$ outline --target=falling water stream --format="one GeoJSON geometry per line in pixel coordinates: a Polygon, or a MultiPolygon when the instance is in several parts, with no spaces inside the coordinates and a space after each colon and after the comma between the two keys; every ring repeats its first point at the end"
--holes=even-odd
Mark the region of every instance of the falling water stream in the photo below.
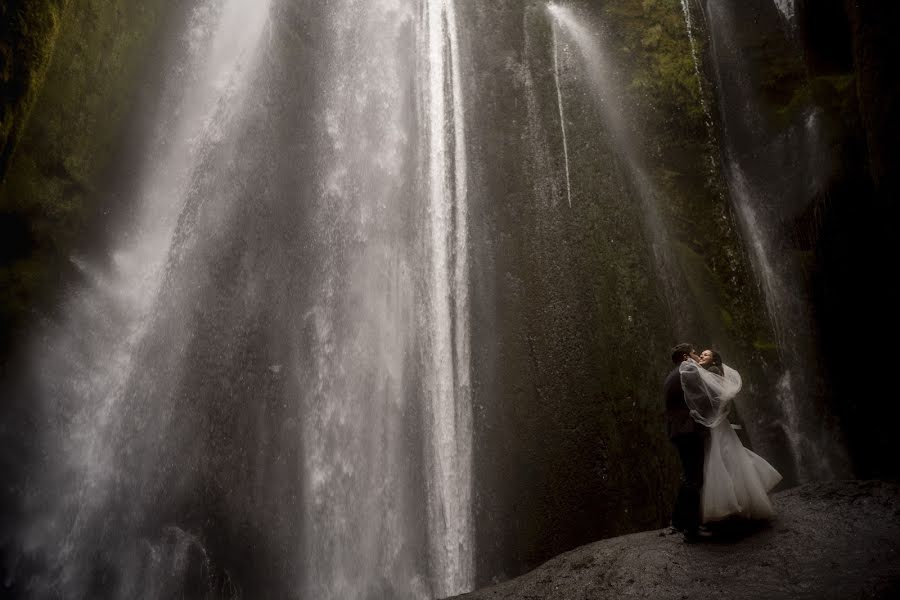
{"type": "MultiPolygon", "coordinates": [[[[718,77],[716,91],[723,116],[724,170],[737,216],[745,234],[747,248],[762,288],[772,326],[785,367],[764,420],[775,420],[787,439],[797,478],[804,480],[833,476],[841,459],[837,450],[822,451],[829,446],[827,427],[812,425],[812,375],[805,358],[809,350],[799,339],[808,339],[810,326],[806,308],[807,301],[792,291],[790,286],[791,270],[798,266],[775,257],[781,242],[773,238],[775,211],[767,209],[771,195],[778,193],[789,199],[786,205],[790,206],[817,184],[826,162],[812,159],[828,154],[816,145],[816,112],[811,110],[803,126],[772,141],[765,139],[761,111],[753,102],[754,95],[743,70],[748,69],[733,42],[734,26],[726,8],[719,3],[706,3],[705,22],[710,38],[709,46],[718,77]],[[756,136],[756,147],[768,146],[786,161],[798,157],[809,174],[807,187],[798,186],[779,176],[769,176],[769,180],[784,183],[779,190],[764,190],[756,183],[763,161],[753,160],[754,175],[750,177],[744,164],[745,157],[736,148],[735,139],[746,132],[756,136]],[[728,64],[731,70],[722,75],[723,64],[728,64]]],[[[594,27],[571,8],[557,4],[548,4],[554,24],[554,67],[557,72],[556,35],[557,29],[573,42],[582,59],[581,69],[590,84],[605,125],[627,170],[644,210],[645,226],[652,241],[659,277],[664,282],[669,306],[684,306],[683,281],[669,250],[668,234],[659,212],[660,195],[648,176],[639,158],[640,132],[633,130],[627,107],[622,105],[609,55],[602,42],[602,28],[594,27]]],[[[691,50],[695,74],[700,90],[700,101],[711,143],[716,144],[712,115],[703,92],[702,62],[692,10],[687,0],[682,0],[681,6],[691,50]]],[[[792,4],[779,2],[777,8],[786,19],[792,18],[792,4]]],[[[775,446],[763,450],[774,456],[778,450],[775,446]]],[[[681,324],[682,335],[690,335],[681,324]]]]}
{"type": "MultiPolygon", "coordinates": [[[[781,413],[780,426],[789,442],[797,479],[802,480],[831,478],[843,472],[845,463],[840,444],[834,444],[834,434],[820,416],[816,417],[815,365],[810,362],[812,328],[807,300],[794,282],[801,267],[789,255],[784,237],[778,233],[783,226],[784,213],[789,213],[821,184],[822,173],[827,170],[829,151],[821,145],[815,108],[809,109],[803,122],[778,135],[770,132],[751,80],[748,60],[735,40],[739,24],[733,10],[721,3],[705,1],[704,10],[709,36],[709,50],[715,73],[723,144],[723,168],[734,207],[766,302],[768,314],[784,370],[779,377],[777,402],[770,407],[772,414],[781,413]],[[803,176],[784,171],[785,163],[803,171],[803,176]]],[[[786,19],[793,16],[793,3],[776,1],[776,7],[786,19]]]]}
{"type": "MultiPolygon", "coordinates": [[[[647,175],[639,157],[638,149],[641,143],[641,135],[631,127],[619,87],[613,78],[614,68],[598,34],[570,7],[551,3],[546,6],[553,21],[554,31],[561,30],[575,45],[581,58],[581,67],[590,85],[605,127],[626,170],[636,194],[640,200],[648,240],[651,245],[658,275],[672,320],[681,336],[687,335],[689,328],[684,320],[685,312],[679,308],[685,305],[684,286],[679,267],[674,260],[668,233],[660,215],[659,205],[661,198],[656,187],[647,175]]],[[[554,60],[557,60],[555,47],[558,42],[554,35],[554,60]]]]}
{"type": "Polygon", "coordinates": [[[430,269],[427,312],[430,329],[426,370],[427,459],[429,478],[428,526],[431,542],[431,558],[438,572],[437,595],[444,596],[464,591],[474,582],[472,500],[472,427],[468,306],[467,168],[459,41],[454,0],[427,0],[423,25],[427,58],[426,70],[428,86],[424,101],[429,127],[427,134],[429,183],[430,269]]]}
{"type": "Polygon", "coordinates": [[[402,45],[413,45],[414,3],[384,0],[364,4],[345,1],[331,3],[324,17],[327,30],[321,97],[318,110],[319,131],[314,248],[318,266],[310,282],[316,289],[313,303],[303,317],[308,340],[298,344],[312,349],[310,362],[295,367],[305,401],[301,408],[305,492],[304,553],[297,559],[307,564],[303,597],[328,599],[361,598],[387,593],[403,599],[428,597],[427,572],[414,556],[416,523],[410,518],[419,499],[411,490],[412,465],[407,465],[404,427],[415,378],[410,362],[415,348],[415,329],[410,327],[415,305],[413,290],[415,252],[405,223],[410,192],[405,178],[414,168],[408,150],[414,132],[405,91],[413,80],[412,61],[402,53],[402,45]]]}
{"type": "Polygon", "coordinates": [[[565,165],[566,185],[568,203],[570,208],[572,204],[568,141],[563,100],[560,83],[559,46],[557,26],[554,21],[553,28],[553,51],[554,73],[554,79],[556,90],[560,124],[563,143],[563,149],[565,165]]]}
{"type": "MultiPolygon", "coordinates": [[[[34,375],[45,411],[57,415],[59,425],[44,431],[46,446],[67,459],[38,476],[32,509],[38,512],[22,532],[25,548],[43,553],[58,569],[52,579],[35,584],[40,594],[54,590],[63,596],[84,597],[85,562],[94,550],[97,516],[108,509],[111,498],[127,474],[118,471],[117,457],[121,449],[117,431],[125,414],[134,409],[128,405],[129,385],[144,366],[139,363],[140,351],[161,309],[156,301],[169,275],[169,266],[191,241],[186,225],[199,169],[209,166],[212,148],[238,127],[267,22],[268,2],[210,1],[199,4],[192,12],[187,30],[184,68],[172,76],[163,98],[168,110],[159,125],[139,189],[138,217],[119,239],[108,263],[101,264],[75,259],[84,276],[83,283],[69,297],[59,324],[51,327],[34,347],[34,375]]],[[[128,574],[119,590],[120,597],[130,597],[141,578],[123,556],[123,571],[128,574]]],[[[175,357],[183,346],[176,337],[170,350],[175,357]]]]}
{"type": "MultiPolygon", "coordinates": [[[[21,520],[2,547],[16,547],[9,571],[26,574],[9,583],[35,598],[249,598],[268,595],[316,600],[424,600],[461,594],[532,559],[516,557],[483,574],[482,553],[539,555],[530,545],[553,526],[553,515],[531,528],[529,511],[547,511],[555,466],[571,460],[541,446],[556,436],[579,437],[584,463],[602,465],[602,474],[585,471],[577,491],[631,484],[636,500],[650,505],[664,497],[670,473],[657,463],[638,484],[624,470],[607,481],[607,459],[627,456],[631,438],[599,443],[584,432],[601,431],[629,411],[628,434],[664,444],[656,419],[656,387],[639,380],[647,369],[583,377],[584,358],[620,342],[638,357],[671,333],[692,336],[687,277],[647,147],[651,144],[627,102],[616,53],[592,13],[561,5],[470,8],[454,0],[202,0],[184,11],[152,124],[144,139],[129,209],[107,223],[113,234],[107,248],[70,258],[77,274],[59,308],[34,330],[20,387],[35,426],[21,484],[21,520]],[[466,28],[509,14],[510,39],[524,39],[526,50],[514,57],[481,56],[507,39],[480,40],[466,28]],[[481,453],[520,471],[475,493],[476,478],[497,476],[481,453]],[[476,524],[487,523],[510,537],[476,548],[476,524]],[[483,68],[526,98],[483,84],[483,68]],[[572,210],[557,210],[562,197],[560,153],[565,165],[566,198],[572,210]],[[585,323],[608,329],[579,338],[585,323]],[[596,173],[595,187],[578,178],[596,173]],[[594,202],[585,189],[608,195],[594,202]],[[580,429],[585,413],[598,420],[580,429]]],[[[740,52],[727,43],[735,25],[721,3],[706,2],[704,20],[694,19],[690,0],[681,2],[698,84],[704,85],[703,37],[716,64],[721,130],[714,129],[711,93],[700,97],[711,139],[724,136],[722,167],[779,346],[778,406],[773,409],[804,478],[834,475],[824,432],[809,425],[812,415],[804,402],[812,377],[794,337],[809,338],[804,300],[792,294],[790,265],[779,261],[778,219],[760,175],[763,171],[733,144],[735,129],[755,130],[762,118],[745,81],[722,65],[744,65],[740,52]]],[[[766,147],[801,160],[814,187],[822,142],[818,112],[766,147]]],[[[637,523],[618,487],[606,500],[620,532],[637,523]]],[[[551,498],[563,518],[592,511],[594,499],[551,498]]],[[[639,510],[644,525],[657,522],[659,506],[639,510]]],[[[775,1],[788,21],[793,2],[775,1]]]]}
{"type": "Polygon", "coordinates": [[[233,583],[244,559],[222,554],[222,543],[251,551],[272,579],[265,588],[316,599],[431,598],[463,593],[474,586],[467,167],[460,42],[453,0],[341,0],[309,12],[327,32],[315,55],[292,55],[280,68],[278,48],[307,41],[271,18],[292,8],[277,1],[207,0],[193,9],[183,37],[184,53],[171,68],[136,205],[140,211],[113,247],[109,261],[73,258],[85,277],[72,291],[61,320],[44,331],[33,348],[38,401],[58,422],[44,431],[46,454],[69,457],[32,482],[20,546],[49,566],[31,586],[40,594],[87,598],[102,579],[100,598],[168,598],[198,586],[214,597],[245,596],[233,583]],[[298,91],[290,78],[315,75],[316,88],[298,91]],[[284,161],[296,156],[298,179],[284,161]]]}
{"type": "Polygon", "coordinates": [[[783,17],[787,22],[791,22],[794,18],[796,9],[795,4],[795,0],[774,0],[776,6],[781,13],[783,17]]]}
{"type": "Polygon", "coordinates": [[[698,87],[700,103],[705,117],[705,123],[711,137],[714,125],[712,114],[704,94],[704,78],[701,72],[701,60],[697,46],[697,42],[689,0],[681,0],[682,11],[684,16],[686,31],[690,45],[695,75],[698,87]]]}

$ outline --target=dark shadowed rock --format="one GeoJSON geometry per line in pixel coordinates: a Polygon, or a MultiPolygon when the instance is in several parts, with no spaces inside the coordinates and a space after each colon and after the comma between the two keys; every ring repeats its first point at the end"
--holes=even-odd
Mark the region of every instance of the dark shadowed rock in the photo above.
{"type": "Polygon", "coordinates": [[[900,598],[900,484],[874,481],[842,481],[804,485],[778,494],[774,498],[778,515],[775,521],[755,531],[728,531],[711,541],[690,545],[683,543],[681,536],[652,531],[603,540],[563,554],[520,578],[457,598],[466,600],[652,598],[808,599],[900,598]]]}

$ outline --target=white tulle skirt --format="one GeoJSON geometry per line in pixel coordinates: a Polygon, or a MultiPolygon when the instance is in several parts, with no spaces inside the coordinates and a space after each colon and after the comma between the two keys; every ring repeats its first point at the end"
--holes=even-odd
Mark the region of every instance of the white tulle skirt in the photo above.
{"type": "Polygon", "coordinates": [[[769,519],[774,513],[768,492],[782,480],[781,474],[762,458],[743,446],[727,419],[711,429],[704,465],[704,484],[702,492],[702,518],[704,523],[718,521],[735,516],[751,519],[769,519]]]}

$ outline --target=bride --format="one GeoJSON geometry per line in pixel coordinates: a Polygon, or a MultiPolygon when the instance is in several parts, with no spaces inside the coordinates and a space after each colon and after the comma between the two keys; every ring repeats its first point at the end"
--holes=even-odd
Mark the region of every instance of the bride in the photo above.
{"type": "Polygon", "coordinates": [[[700,356],[700,363],[687,360],[680,364],[680,372],[685,398],[694,420],[710,429],[704,464],[704,483],[702,491],[702,519],[705,524],[737,516],[750,519],[769,519],[774,513],[768,493],[783,477],[762,458],[743,446],[727,418],[732,400],[741,389],[742,381],[738,372],[723,363],[717,352],[706,349],[700,356]]]}

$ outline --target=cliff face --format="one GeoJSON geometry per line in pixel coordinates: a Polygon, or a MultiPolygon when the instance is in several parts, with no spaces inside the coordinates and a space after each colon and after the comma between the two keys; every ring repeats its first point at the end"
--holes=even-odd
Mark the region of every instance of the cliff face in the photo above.
{"type": "MultiPolygon", "coordinates": [[[[522,573],[561,552],[593,540],[666,524],[679,471],[675,455],[664,435],[658,386],[670,367],[665,350],[682,339],[716,347],[744,374],[749,438],[790,478],[795,475],[786,448],[789,427],[766,410],[780,403],[777,374],[784,371],[760,282],[751,265],[752,246],[738,227],[722,171],[723,138],[703,8],[701,0],[688,1],[695,27],[692,48],[681,0],[574,0],[568,3],[613,64],[609,87],[598,90],[570,32],[554,22],[544,2],[498,1],[459,4],[470,177],[475,454],[474,475],[478,576],[481,584],[522,573]],[[610,133],[609,104],[619,106],[620,133],[610,133]]],[[[810,302],[812,345],[823,357],[813,376],[813,410],[836,409],[858,474],[897,474],[892,439],[897,407],[878,408],[878,423],[868,402],[880,402],[886,393],[872,379],[860,381],[846,367],[848,353],[862,352],[879,360],[893,355],[885,324],[894,320],[895,300],[882,290],[889,268],[896,189],[897,78],[890,77],[896,10],[849,0],[798,2],[798,30],[772,25],[778,13],[770,1],[731,3],[749,14],[734,41],[749,55],[771,137],[790,137],[813,106],[822,114],[826,145],[835,156],[823,184],[775,223],[783,258],[800,264],[789,283],[810,302]]],[[[3,105],[0,132],[0,334],[5,342],[31,320],[48,314],[71,272],[68,257],[102,246],[107,224],[129,211],[139,178],[144,135],[155,121],[158,84],[178,47],[186,7],[122,0],[1,1],[0,78],[3,105]]],[[[319,4],[285,0],[275,4],[276,22],[295,43],[284,44],[277,68],[292,69],[265,106],[267,128],[242,149],[246,159],[270,165],[240,210],[256,211],[260,188],[286,198],[317,193],[309,140],[322,133],[311,112],[319,101],[317,53],[325,43],[319,4]]],[[[302,209],[280,204],[277,236],[268,228],[251,242],[267,260],[303,243],[297,232],[313,229],[302,209]],[[290,242],[268,246],[266,236],[290,242]]],[[[296,318],[293,294],[317,266],[297,250],[291,277],[299,282],[266,325],[283,344],[286,319],[296,318]]],[[[233,537],[209,546],[246,570],[246,580],[262,586],[266,577],[233,537]]],[[[221,398],[258,401],[257,383],[238,390],[209,387],[209,412],[219,414],[221,398]]],[[[190,525],[200,531],[210,523],[206,499],[192,496],[190,525]]],[[[205,324],[212,355],[233,343],[215,324],[205,324]]],[[[243,245],[247,220],[217,234],[233,249],[243,245]]],[[[204,389],[214,371],[197,368],[190,384],[204,389]]],[[[237,378],[248,362],[240,355],[224,370],[237,378]]],[[[276,454],[296,440],[290,431],[269,449],[276,454]]],[[[239,322],[242,308],[238,302],[219,322],[239,322]]],[[[17,414],[32,427],[37,421],[25,407],[17,414]]],[[[764,162],[765,152],[751,146],[745,153],[764,162]]],[[[219,277],[230,285],[239,280],[229,272],[219,277]]],[[[248,318],[247,331],[259,331],[260,323],[248,318]]],[[[781,165],[790,180],[794,163],[781,165]]],[[[265,345],[251,341],[248,354],[265,345]]]]}
{"type": "MultiPolygon", "coordinates": [[[[665,523],[675,478],[675,456],[662,436],[657,385],[668,368],[663,350],[681,337],[716,347],[744,374],[747,384],[739,406],[749,441],[794,482],[813,473],[894,475],[889,431],[866,417],[858,402],[887,396],[877,377],[860,381],[845,365],[850,352],[890,357],[892,340],[882,334],[885,322],[894,322],[894,294],[881,288],[881,259],[897,253],[891,250],[890,170],[878,164],[890,161],[896,80],[888,77],[894,8],[875,3],[801,2],[789,22],[770,0],[734,3],[689,1],[695,47],[687,35],[682,1],[567,2],[618,71],[604,91],[592,87],[578,47],[561,24],[555,31],[558,57],[554,61],[554,24],[544,4],[499,3],[465,10],[470,23],[468,85],[478,218],[472,234],[477,247],[473,294],[476,329],[476,477],[480,582],[519,572],[581,542],[665,523]],[[743,199],[727,184],[723,161],[738,158],[761,184],[758,222],[741,225],[735,213],[743,199]],[[623,156],[629,143],[669,239],[653,238],[642,203],[641,187],[623,156]],[[610,134],[604,104],[624,105],[626,140],[610,134]],[[714,65],[714,32],[726,39],[742,62],[714,65]],[[787,308],[767,296],[766,268],[778,272],[787,308]],[[568,165],[565,158],[553,73],[558,70],[568,139],[568,165]],[[729,8],[735,30],[712,32],[714,7],[729,8]],[[722,88],[728,78],[743,78],[748,94],[722,88]],[[768,240],[766,264],[751,265],[761,240],[768,240]],[[661,274],[659,252],[668,259],[670,282],[661,274]],[[792,395],[801,412],[784,409],[792,395]],[[761,239],[752,237],[747,225],[759,226],[761,239]],[[746,131],[728,127],[741,120],[746,131]],[[565,180],[568,167],[572,207],[565,180]]],[[[896,408],[878,405],[894,417],[896,408]]]]}
{"type": "Polygon", "coordinates": [[[817,340],[823,355],[822,371],[847,440],[848,449],[857,475],[869,477],[897,476],[898,468],[894,456],[895,435],[892,425],[900,416],[897,403],[884,403],[880,419],[868,418],[867,404],[893,394],[881,378],[856,378],[846,367],[847,357],[858,351],[873,356],[892,356],[896,340],[884,332],[896,330],[897,287],[884,285],[884,264],[894,262],[897,252],[892,241],[897,220],[897,198],[900,193],[900,153],[896,152],[900,133],[900,119],[897,109],[900,98],[900,79],[895,58],[900,48],[896,32],[900,26],[900,5],[868,0],[801,2],[799,34],[812,84],[806,88],[828,115],[830,143],[838,158],[828,183],[801,215],[790,223],[798,246],[810,256],[808,284],[817,318],[817,340]]]}
{"type": "Polygon", "coordinates": [[[777,494],[774,498],[777,516],[771,525],[759,530],[734,530],[703,543],[686,545],[679,535],[667,535],[665,531],[649,531],[601,541],[561,555],[520,578],[457,598],[461,600],[496,600],[529,598],[535,600],[593,600],[629,598],[674,598],[794,599],[895,598],[900,591],[900,563],[896,560],[900,545],[900,513],[896,509],[900,487],[895,483],[845,481],[807,485],[777,494]]]}
{"type": "MultiPolygon", "coordinates": [[[[857,89],[860,113],[864,130],[869,159],[870,173],[880,200],[879,206],[896,214],[897,196],[900,192],[900,159],[896,150],[897,141],[900,137],[900,118],[896,109],[900,100],[900,69],[892,58],[900,52],[900,40],[895,32],[900,25],[900,8],[894,3],[881,3],[870,0],[847,0],[844,4],[852,43],[853,67],[857,75],[857,89]]],[[[816,13],[814,5],[810,2],[810,11],[813,18],[816,13]]],[[[822,47],[817,46],[813,54],[822,47]]]]}
{"type": "Polygon", "coordinates": [[[854,132],[850,121],[847,138],[858,141],[856,154],[849,156],[848,165],[857,165],[857,180],[848,177],[836,186],[826,234],[821,241],[821,303],[832,319],[829,370],[835,373],[846,425],[852,435],[851,446],[858,472],[866,476],[897,475],[899,466],[891,457],[895,452],[896,436],[892,425],[900,416],[900,407],[895,403],[887,403],[885,416],[874,423],[865,416],[867,399],[889,397],[892,393],[882,381],[862,384],[842,367],[847,348],[860,348],[879,356],[891,356],[895,351],[895,338],[883,332],[896,330],[896,308],[900,299],[896,286],[882,287],[884,272],[882,260],[893,263],[898,255],[894,242],[900,193],[900,67],[894,58],[900,54],[900,5],[869,0],[848,0],[845,4],[851,33],[855,82],[861,127],[854,132]],[[846,315],[861,316],[854,324],[846,315]]]}
{"type": "Polygon", "coordinates": [[[160,0],[137,3],[117,0],[37,1],[0,3],[3,24],[0,33],[0,82],[3,102],[0,135],[0,284],[4,291],[0,304],[0,337],[5,355],[9,340],[59,284],[69,254],[76,246],[84,248],[87,224],[98,222],[98,216],[115,211],[117,200],[111,192],[111,169],[123,180],[134,166],[127,161],[137,149],[126,125],[135,126],[134,114],[151,111],[155,90],[154,67],[161,65],[160,27],[172,9],[160,0]]]}
{"type": "Polygon", "coordinates": [[[33,106],[35,98],[42,86],[53,55],[53,50],[59,33],[61,19],[67,3],[63,0],[38,0],[31,2],[20,0],[10,0],[0,4],[0,175],[1,180],[33,106]]]}
{"type": "MultiPolygon", "coordinates": [[[[544,3],[499,2],[467,8],[467,98],[472,167],[473,277],[476,526],[479,582],[520,573],[577,544],[666,523],[677,477],[676,458],[664,434],[660,385],[671,366],[666,350],[681,338],[715,346],[755,384],[747,389],[748,406],[775,396],[767,369],[778,361],[760,297],[725,194],[710,115],[710,81],[698,75],[679,0],[617,1],[572,3],[573,24],[555,21],[544,3]],[[598,86],[589,60],[607,61],[610,76],[598,86]],[[560,125],[560,97],[566,125],[567,153],[560,125]]],[[[706,44],[698,32],[696,52],[703,53],[706,44]]]]}

